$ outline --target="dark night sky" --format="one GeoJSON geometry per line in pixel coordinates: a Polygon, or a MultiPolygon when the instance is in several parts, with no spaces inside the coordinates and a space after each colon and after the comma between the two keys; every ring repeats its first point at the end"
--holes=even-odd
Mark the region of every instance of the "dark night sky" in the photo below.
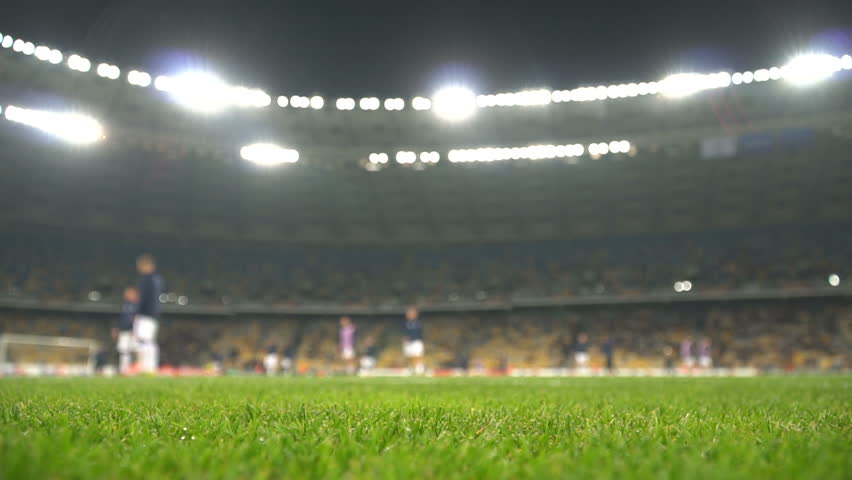
{"type": "Polygon", "coordinates": [[[741,2],[657,1],[607,2],[458,1],[452,2],[334,2],[138,0],[106,1],[67,0],[60,2],[4,2],[0,16],[0,31],[67,51],[77,50],[95,60],[113,61],[123,67],[141,67],[155,74],[175,72],[179,67],[205,65],[232,82],[263,87],[272,95],[321,93],[330,96],[405,96],[430,93],[444,83],[462,82],[483,93],[537,87],[569,88],[582,84],[656,79],[676,70],[744,69],[775,65],[800,49],[820,49],[835,53],[852,53],[852,2],[754,0],[741,2]]]}

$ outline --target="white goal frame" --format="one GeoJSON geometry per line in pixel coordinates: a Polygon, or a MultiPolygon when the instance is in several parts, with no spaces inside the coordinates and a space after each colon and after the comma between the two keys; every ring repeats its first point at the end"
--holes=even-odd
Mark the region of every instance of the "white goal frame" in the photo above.
{"type": "Polygon", "coordinates": [[[75,348],[88,350],[87,372],[92,375],[95,371],[95,363],[96,357],[99,347],[99,343],[94,340],[82,338],[31,335],[25,334],[2,334],[0,337],[0,367],[4,366],[8,364],[7,354],[9,345],[32,345],[39,346],[75,348]]]}

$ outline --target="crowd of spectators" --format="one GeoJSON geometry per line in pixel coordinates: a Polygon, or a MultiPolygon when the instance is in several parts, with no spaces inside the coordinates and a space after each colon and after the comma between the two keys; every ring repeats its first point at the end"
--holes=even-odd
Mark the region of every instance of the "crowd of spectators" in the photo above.
{"type": "MultiPolygon", "coordinates": [[[[613,342],[615,368],[649,368],[680,364],[679,345],[687,337],[712,340],[713,365],[732,368],[752,367],[764,370],[830,370],[850,367],[852,344],[852,303],[847,299],[814,299],[788,301],[736,302],[714,302],[533,309],[507,312],[425,313],[423,317],[427,367],[484,369],[572,367],[575,344],[581,332],[588,335],[592,368],[601,368],[605,363],[603,345],[606,340],[613,342]]],[[[269,350],[291,358],[294,372],[306,373],[339,371],[343,367],[338,348],[338,318],[325,316],[204,316],[182,315],[164,319],[159,336],[163,363],[199,367],[216,361],[228,369],[255,370],[269,350]]],[[[109,352],[114,349],[109,330],[115,319],[108,315],[73,313],[40,313],[0,309],[0,332],[96,338],[109,352]]],[[[355,316],[358,354],[363,354],[368,345],[376,345],[378,367],[399,367],[405,364],[401,349],[401,316],[355,316]]]]}
{"type": "Polygon", "coordinates": [[[133,258],[143,251],[151,251],[157,258],[173,303],[181,296],[192,305],[220,305],[235,302],[282,306],[320,304],[373,306],[386,304],[475,302],[486,303],[515,298],[567,298],[601,295],[637,295],[672,291],[673,282],[689,280],[695,291],[716,292],[829,287],[829,276],[848,277],[852,263],[852,232],[813,229],[805,231],[795,230],[676,235],[503,244],[392,246],[309,246],[230,244],[184,240],[140,240],[83,233],[64,237],[34,233],[0,234],[0,295],[47,300],[116,302],[123,287],[134,282],[133,258]]]}

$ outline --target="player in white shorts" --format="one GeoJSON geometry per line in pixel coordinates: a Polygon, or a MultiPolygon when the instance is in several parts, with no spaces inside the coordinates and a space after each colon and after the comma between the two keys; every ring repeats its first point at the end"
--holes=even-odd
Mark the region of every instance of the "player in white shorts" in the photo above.
{"type": "Polygon", "coordinates": [[[138,291],[133,287],[126,287],[123,293],[125,303],[122,306],[121,313],[117,327],[113,331],[113,335],[117,343],[116,347],[119,355],[119,373],[125,375],[129,373],[132,362],[132,354],[135,349],[133,330],[136,305],[138,301],[138,291]]]}
{"type": "Polygon", "coordinates": [[[279,365],[278,357],[277,348],[276,346],[269,346],[263,361],[264,369],[268,376],[273,376],[277,374],[279,365]]]}
{"type": "Polygon", "coordinates": [[[423,359],[424,355],[423,331],[421,322],[419,318],[419,313],[417,309],[413,307],[409,307],[406,312],[406,320],[403,327],[403,354],[407,359],[414,374],[425,374],[425,367],[423,359]]]}
{"type": "Polygon", "coordinates": [[[156,263],[153,256],[149,254],[143,254],[137,258],[137,270],[141,276],[138,289],[139,297],[136,307],[136,315],[134,321],[134,335],[142,373],[157,373],[159,365],[159,350],[157,339],[160,311],[160,304],[159,297],[163,292],[164,285],[162,277],[156,273],[156,263]]]}
{"type": "Polygon", "coordinates": [[[585,372],[589,364],[590,357],[589,352],[589,339],[587,333],[580,333],[577,338],[574,348],[575,369],[581,372],[585,372]]]}

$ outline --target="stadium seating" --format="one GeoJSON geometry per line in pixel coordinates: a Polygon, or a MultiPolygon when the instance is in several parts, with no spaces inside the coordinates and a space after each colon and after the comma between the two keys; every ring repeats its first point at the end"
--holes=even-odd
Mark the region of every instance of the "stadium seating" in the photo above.
{"type": "MultiPolygon", "coordinates": [[[[849,367],[852,344],[852,305],[846,300],[811,300],[788,302],[713,302],[696,304],[583,307],[579,309],[540,309],[516,312],[442,313],[424,315],[427,363],[432,368],[455,368],[463,365],[473,369],[550,368],[571,365],[570,345],[580,332],[588,332],[592,345],[592,366],[599,369],[604,364],[600,346],[607,335],[615,342],[615,364],[622,368],[663,367],[665,347],[676,348],[685,335],[712,338],[715,365],[730,367],[753,367],[765,370],[826,370],[849,367]]],[[[323,316],[195,318],[183,316],[166,319],[161,329],[162,360],[168,364],[201,366],[220,358],[228,368],[251,369],[262,360],[269,346],[277,347],[278,353],[295,344],[295,366],[301,372],[335,371],[342,368],[337,349],[337,318],[323,316]]],[[[64,313],[25,313],[4,310],[0,312],[0,332],[71,336],[98,339],[107,351],[112,350],[109,329],[115,319],[107,315],[76,315],[64,313]]],[[[379,348],[379,367],[403,367],[401,351],[401,320],[396,317],[355,317],[361,342],[372,337],[379,348]]],[[[16,351],[20,359],[45,359],[36,351],[16,351]]]]}

